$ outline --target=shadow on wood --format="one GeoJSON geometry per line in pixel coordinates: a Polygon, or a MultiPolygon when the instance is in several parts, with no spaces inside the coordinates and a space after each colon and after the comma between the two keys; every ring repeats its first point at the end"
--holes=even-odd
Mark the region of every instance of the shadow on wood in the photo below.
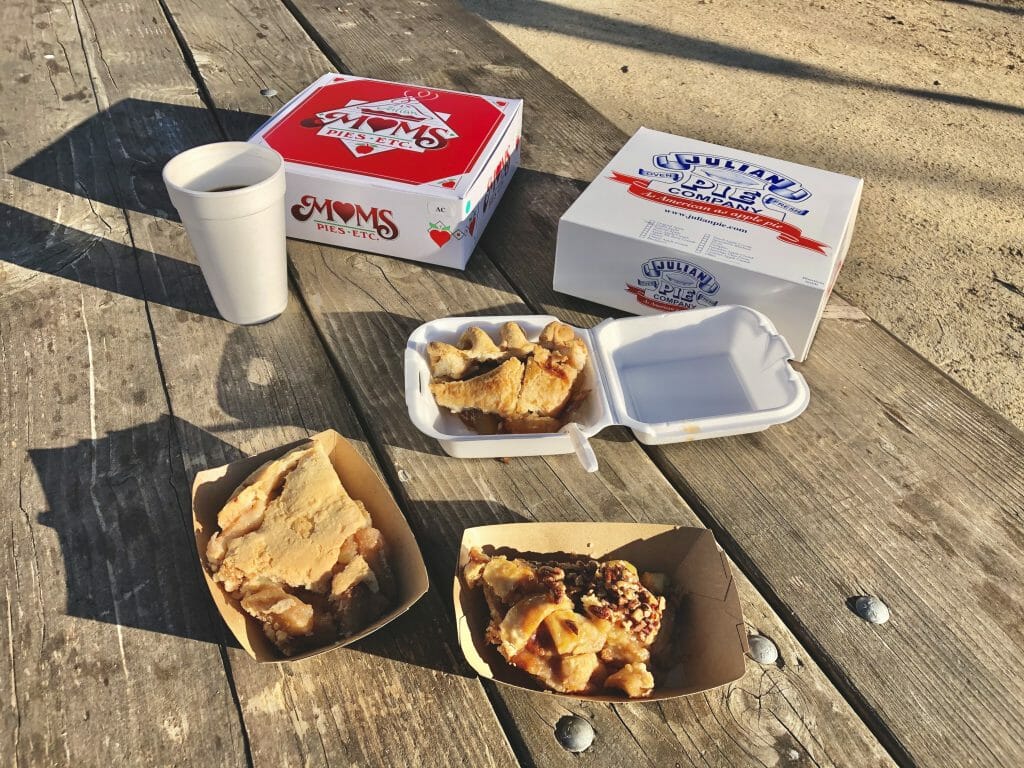
{"type": "Polygon", "coordinates": [[[28,450],[49,507],[37,517],[39,523],[55,529],[60,543],[67,594],[66,613],[71,616],[214,643],[223,643],[228,634],[222,631],[201,578],[190,522],[189,483],[177,448],[179,432],[188,431],[192,440],[206,444],[216,441],[214,454],[237,455],[237,450],[188,423],[165,416],[155,421],[62,448],[28,450]]]}
{"type": "MultiPolygon", "coordinates": [[[[129,245],[52,221],[52,220],[0,203],[0,267],[5,262],[38,272],[52,275],[144,301],[154,301],[194,314],[217,318],[217,313],[201,272],[197,265],[129,245]],[[156,271],[167,289],[159,299],[146,295],[139,272],[156,271]]],[[[19,284],[31,281],[29,276],[21,280],[8,278],[7,287],[16,292],[19,284]]]]}
{"type": "MultiPolygon", "coordinates": [[[[70,616],[201,641],[239,647],[222,624],[203,581],[191,523],[189,475],[182,464],[178,445],[187,440],[190,453],[209,457],[210,466],[243,458],[236,448],[181,418],[166,416],[158,420],[63,448],[28,450],[49,506],[36,521],[55,530],[60,542],[66,586],[66,613],[70,616]]],[[[459,653],[451,625],[452,609],[448,587],[455,563],[431,558],[435,584],[433,593],[383,630],[338,653],[359,652],[460,676],[473,676],[459,653]]],[[[436,502],[413,502],[419,509],[413,517],[421,520],[423,513],[452,515],[467,525],[495,522],[494,505],[486,502],[436,502]]],[[[429,544],[429,536],[418,540],[425,552],[453,551],[447,541],[442,550],[429,544]]],[[[518,522],[524,519],[511,510],[502,507],[501,522],[518,522]]]]}
{"type": "Polygon", "coordinates": [[[162,167],[172,157],[195,144],[188,138],[199,135],[223,136],[222,125],[230,126],[233,136],[248,135],[266,120],[266,116],[220,109],[213,113],[208,109],[137,99],[125,99],[83,122],[57,140],[11,170],[12,175],[120,208],[125,208],[178,221],[178,217],[169,199],[161,177],[162,167]],[[111,161],[117,170],[116,174],[110,174],[111,161]]]}

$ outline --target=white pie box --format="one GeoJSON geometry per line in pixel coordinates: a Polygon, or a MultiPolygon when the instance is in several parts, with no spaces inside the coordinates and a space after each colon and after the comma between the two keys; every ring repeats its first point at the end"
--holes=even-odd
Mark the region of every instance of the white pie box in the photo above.
{"type": "MultiPolygon", "coordinates": [[[[755,432],[797,417],[809,403],[809,390],[804,378],[791,367],[792,349],[764,313],[736,305],[660,315],[606,320],[591,329],[574,328],[590,350],[582,384],[590,392],[573,419],[586,439],[611,425],[625,425],[645,444],[655,445],[755,432]]],[[[533,341],[544,327],[556,318],[549,315],[521,316],[451,317],[424,323],[410,335],[405,352],[405,390],[410,419],[421,432],[438,440],[448,454],[461,459],[566,454],[576,451],[569,433],[480,435],[470,430],[457,416],[437,405],[429,387],[431,379],[426,351],[429,341],[444,341],[455,345],[466,328],[477,325],[497,340],[502,323],[516,321],[533,341]]]]}
{"type": "Polygon", "coordinates": [[[641,128],[622,148],[559,220],[553,280],[553,289],[635,314],[649,315],[731,304],[748,306],[766,313],[791,345],[797,360],[805,360],[826,304],[849,248],[863,184],[860,179],[735,149],[641,128]]]}

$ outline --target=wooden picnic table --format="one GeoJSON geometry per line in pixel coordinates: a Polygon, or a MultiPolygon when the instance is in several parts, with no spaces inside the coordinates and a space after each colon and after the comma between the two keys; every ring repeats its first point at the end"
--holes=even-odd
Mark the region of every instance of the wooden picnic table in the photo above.
{"type": "Polygon", "coordinates": [[[854,308],[834,299],[803,372],[813,391],[810,409],[796,421],[760,434],[653,448],[614,428],[594,441],[602,471],[586,475],[572,456],[488,461],[452,460],[411,425],[403,408],[401,351],[409,331],[422,321],[452,314],[546,312],[588,327],[608,310],[552,291],[551,276],[557,218],[626,138],[573,92],[452,0],[321,2],[314,0],[135,0],[9,0],[0,9],[0,151],[4,168],[0,223],[0,485],[5,599],[0,654],[7,661],[0,690],[0,754],[13,765],[636,765],[1021,765],[1024,761],[1024,683],[1019,660],[1024,633],[1024,450],[1022,434],[854,308]],[[219,320],[159,176],[166,160],[191,145],[244,137],[311,80],[331,70],[526,99],[523,163],[465,273],[290,240],[291,300],[285,315],[261,327],[238,327],[219,320]],[[741,681],[704,694],[655,704],[583,704],[479,681],[459,656],[448,590],[461,532],[466,526],[521,520],[666,522],[710,527],[733,564],[749,632],[770,636],[781,652],[776,664],[749,663],[741,681]],[[202,583],[188,516],[193,473],[327,428],[339,429],[381,471],[418,536],[434,584],[427,596],[387,629],[344,650],[288,665],[257,665],[227,637],[202,583]],[[569,711],[594,722],[597,744],[577,758],[557,745],[552,726],[569,711]],[[855,616],[848,599],[878,594],[892,609],[892,621],[876,627],[855,616]]]}

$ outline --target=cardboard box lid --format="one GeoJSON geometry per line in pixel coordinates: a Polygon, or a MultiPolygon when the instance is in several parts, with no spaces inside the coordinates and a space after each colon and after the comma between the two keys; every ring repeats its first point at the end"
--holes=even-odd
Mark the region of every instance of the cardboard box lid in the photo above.
{"type": "Polygon", "coordinates": [[[824,289],[831,282],[858,207],[863,183],[861,179],[671,134],[640,128],[561,218],[565,221],[672,249],[680,253],[824,289]],[[724,258],[709,242],[714,237],[746,243],[749,259],[724,258]],[[672,229],[684,229],[690,237],[680,238],[672,229]]]}
{"type": "Polygon", "coordinates": [[[333,73],[327,73],[294,98],[255,133],[251,140],[264,143],[279,152],[287,163],[310,170],[344,174],[363,184],[422,188],[442,196],[462,197],[479,175],[523,104],[521,100],[484,96],[407,84],[401,84],[333,73]]]}
{"type": "Polygon", "coordinates": [[[198,472],[192,486],[192,507],[195,538],[204,577],[214,602],[226,624],[242,647],[258,662],[292,662],[348,645],[379,629],[405,612],[426,593],[429,585],[426,567],[412,531],[385,484],[347,440],[334,430],[327,430],[305,440],[300,440],[230,464],[198,472]],[[373,523],[384,536],[398,589],[397,603],[392,610],[359,632],[333,644],[288,657],[283,656],[265,635],[260,622],[246,613],[237,601],[226,592],[221,584],[215,582],[205,566],[207,545],[217,526],[217,514],[242,481],[260,466],[309,441],[319,442],[323,445],[343,485],[352,498],[362,501],[371,515],[373,523]]]}
{"type": "Polygon", "coordinates": [[[544,689],[532,678],[506,662],[484,636],[490,617],[481,589],[466,590],[461,577],[470,549],[477,547],[490,554],[516,555],[538,560],[564,560],[581,554],[601,560],[626,559],[642,571],[661,571],[672,575],[673,588],[684,594],[677,619],[676,655],[679,665],[643,701],[657,701],[701,692],[739,679],[745,673],[746,633],[736,587],[728,564],[708,529],[671,526],[666,524],[592,523],[519,523],[468,528],[464,533],[452,592],[460,645],[469,664],[483,677],[512,686],[580,700],[619,702],[627,700],[621,695],[583,695],[555,693],[544,689]]]}

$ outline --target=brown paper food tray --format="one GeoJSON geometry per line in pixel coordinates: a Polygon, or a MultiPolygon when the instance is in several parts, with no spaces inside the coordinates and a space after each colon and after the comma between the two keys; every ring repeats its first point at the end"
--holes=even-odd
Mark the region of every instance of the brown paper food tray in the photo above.
{"type": "Polygon", "coordinates": [[[471,548],[477,547],[489,554],[521,555],[536,560],[558,561],[583,554],[600,560],[626,559],[642,571],[666,572],[672,576],[673,589],[683,594],[677,621],[681,628],[674,647],[674,662],[679,665],[669,680],[657,681],[652,695],[635,701],[658,701],[708,690],[739,679],[744,673],[747,642],[740,604],[731,571],[712,534],[707,529],[645,524],[615,523],[520,523],[469,528],[464,532],[453,592],[459,643],[468,662],[482,677],[512,686],[580,700],[618,702],[627,700],[624,695],[606,694],[594,695],[564,694],[545,690],[532,678],[506,662],[484,636],[490,616],[481,590],[466,590],[461,576],[471,548]]]}
{"type": "Polygon", "coordinates": [[[428,577],[422,555],[407,521],[382,480],[337,431],[327,430],[305,440],[300,440],[227,465],[198,472],[192,490],[192,506],[195,537],[204,576],[214,602],[228,627],[241,645],[258,662],[288,662],[295,661],[348,645],[370,634],[407,611],[428,590],[428,577]],[[258,467],[309,441],[316,441],[323,445],[343,485],[352,497],[363,502],[370,513],[374,526],[381,530],[387,545],[398,588],[398,602],[394,609],[359,632],[336,643],[289,657],[284,657],[265,635],[260,623],[243,611],[238,602],[213,580],[205,565],[205,554],[208,541],[217,529],[217,514],[241,482],[258,467]]]}

